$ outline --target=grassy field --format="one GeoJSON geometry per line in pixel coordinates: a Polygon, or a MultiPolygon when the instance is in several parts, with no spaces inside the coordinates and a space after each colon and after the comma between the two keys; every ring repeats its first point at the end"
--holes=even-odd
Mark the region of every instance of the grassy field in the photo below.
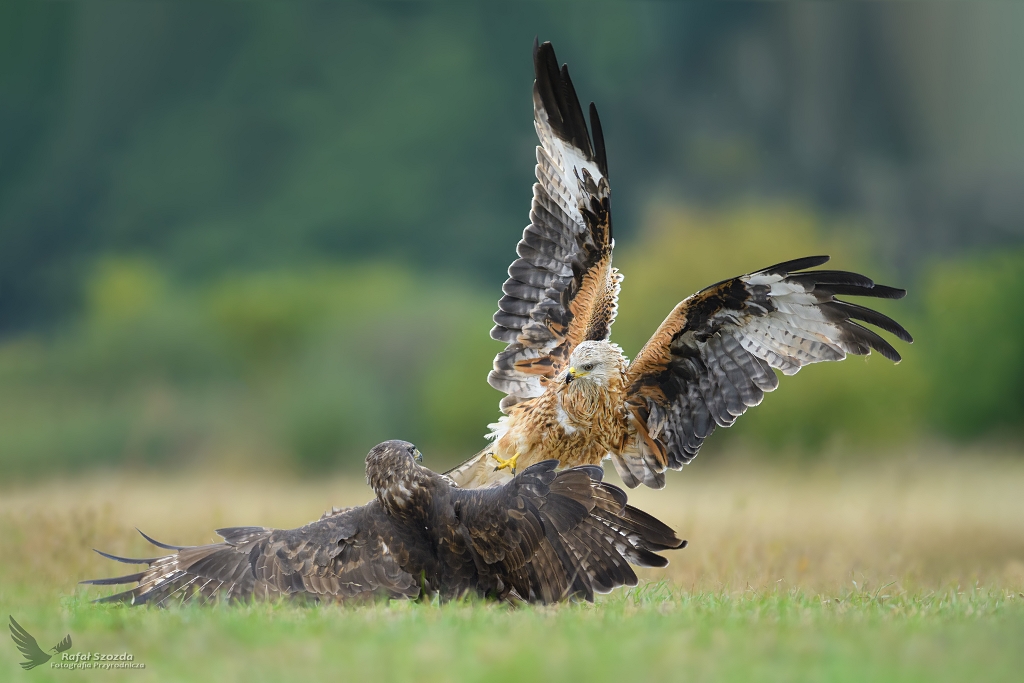
{"type": "Polygon", "coordinates": [[[331,506],[364,502],[369,490],[356,480],[306,482],[283,477],[237,478],[224,471],[187,476],[119,475],[0,489],[0,616],[11,614],[47,648],[71,632],[74,652],[130,653],[145,669],[66,671],[43,666],[23,673],[13,644],[0,645],[0,680],[123,680],[252,681],[324,678],[335,680],[642,680],[915,681],[1020,680],[1024,659],[1024,458],[1011,454],[930,451],[890,457],[878,453],[866,460],[838,454],[812,466],[791,463],[774,468],[738,455],[698,461],[659,492],[635,491],[631,499],[678,528],[691,547],[672,553],[668,570],[645,573],[640,587],[602,597],[597,603],[511,610],[503,605],[468,603],[444,605],[397,603],[351,609],[265,605],[164,610],[95,606],[88,602],[105,591],[77,587],[80,578],[107,576],[123,568],[90,552],[92,546],[122,554],[152,554],[133,526],[169,543],[192,544],[213,540],[212,528],[236,524],[299,525],[331,506]]]}

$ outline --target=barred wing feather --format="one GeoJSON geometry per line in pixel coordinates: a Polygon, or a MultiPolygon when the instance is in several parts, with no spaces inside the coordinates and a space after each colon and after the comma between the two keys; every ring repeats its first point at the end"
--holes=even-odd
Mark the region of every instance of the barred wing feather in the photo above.
{"type": "Polygon", "coordinates": [[[566,66],[559,68],[551,43],[534,46],[535,80],[533,95],[538,138],[536,176],[530,220],[517,247],[518,259],[510,266],[491,337],[509,344],[495,359],[487,381],[508,395],[501,401],[501,410],[544,393],[545,382],[560,371],[573,348],[584,339],[608,339],[614,316],[621,277],[611,265],[613,243],[610,210],[610,191],[603,136],[596,109],[591,103],[590,116],[593,142],[566,66]]]}
{"type": "Polygon", "coordinates": [[[750,407],[760,404],[765,392],[773,391],[779,384],[774,368],[789,376],[811,363],[843,360],[848,354],[865,355],[874,350],[897,363],[901,355],[881,336],[857,321],[871,324],[909,343],[913,338],[901,325],[877,311],[841,300],[836,296],[859,296],[893,299],[903,298],[905,290],[878,285],[865,276],[845,271],[805,270],[828,262],[828,256],[815,256],[786,262],[708,287],[677,305],[630,365],[627,375],[627,405],[651,436],[640,447],[662,451],[647,459],[677,470],[694,458],[705,439],[719,426],[728,427],[750,407]]]}
{"type": "Polygon", "coordinates": [[[176,550],[175,554],[147,559],[124,558],[98,551],[103,557],[130,564],[148,565],[143,571],[123,576],[81,582],[96,585],[139,584],[132,589],[103,598],[99,602],[166,605],[221,600],[242,600],[300,596],[318,600],[361,601],[379,596],[413,597],[419,594],[418,581],[399,566],[404,558],[397,557],[387,542],[389,527],[378,504],[372,504],[343,511],[296,529],[278,530],[261,527],[236,527],[217,530],[224,542],[199,546],[169,546],[142,535],[157,547],[176,550]]]}

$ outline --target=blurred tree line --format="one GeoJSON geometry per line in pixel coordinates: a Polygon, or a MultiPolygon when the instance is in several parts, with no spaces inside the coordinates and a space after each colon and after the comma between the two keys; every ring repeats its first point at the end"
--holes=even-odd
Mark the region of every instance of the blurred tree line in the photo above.
{"type": "MultiPolygon", "coordinates": [[[[486,374],[500,345],[487,337],[498,289],[384,262],[228,274],[196,287],[175,282],[151,260],[111,259],[98,263],[87,282],[84,316],[55,336],[25,335],[0,346],[0,471],[25,474],[105,464],[137,466],[200,463],[209,466],[295,467],[309,473],[339,467],[359,471],[366,448],[386,438],[404,438],[418,443],[439,468],[481,449],[487,423],[497,418],[500,394],[486,385],[486,374]]],[[[911,297],[897,302],[880,301],[878,307],[906,324],[919,341],[912,346],[897,344],[905,360],[897,366],[877,355],[804,368],[736,423],[712,438],[707,455],[730,443],[746,443],[755,453],[814,453],[823,448],[891,449],[923,436],[957,439],[998,436],[1019,437],[1024,411],[1024,366],[1019,341],[1024,331],[1024,249],[932,261],[912,283],[898,273],[871,272],[879,281],[911,287],[911,297]]],[[[799,254],[832,253],[836,268],[868,269],[868,244],[845,237],[853,231],[826,230],[815,213],[794,207],[757,205],[710,213],[675,207],[654,211],[639,238],[620,248],[616,261],[626,276],[614,337],[632,356],[678,300],[709,283],[799,254]]]]}
{"type": "Polygon", "coordinates": [[[561,59],[570,63],[580,96],[601,106],[614,180],[618,236],[628,239],[652,202],[667,200],[714,206],[750,196],[786,201],[796,197],[830,213],[854,213],[876,238],[877,258],[900,267],[917,266],[923,255],[1019,242],[1024,235],[1024,82],[1017,76],[1024,65],[1024,6],[710,3],[550,3],[307,2],[302,3],[48,2],[9,1],[0,5],[0,330],[35,328],[59,322],[82,307],[82,280],[110,253],[145,256],[176,278],[210,279],[226,270],[297,266],[328,260],[352,263],[369,257],[462,273],[497,285],[508,262],[504,235],[525,221],[533,156],[530,47],[535,36],[553,41],[561,59]]]}
{"type": "Polygon", "coordinates": [[[413,438],[451,461],[478,448],[499,396],[483,381],[498,344],[487,339],[488,321],[528,207],[533,161],[530,46],[535,35],[553,41],[583,97],[600,105],[611,162],[620,263],[627,277],[616,337],[632,354],[675,302],[701,286],[776,260],[824,250],[913,294],[890,310],[920,339],[895,370],[878,357],[802,372],[718,441],[747,438],[775,449],[905,439],[929,432],[960,439],[1019,432],[1024,403],[1020,354],[1020,244],[1024,231],[1024,82],[1016,76],[1024,62],[1024,6],[590,3],[449,4],[418,2],[334,3],[12,2],[0,4],[0,384],[0,471],[191,459],[303,464],[359,462],[368,445],[385,438],[413,438]]]}

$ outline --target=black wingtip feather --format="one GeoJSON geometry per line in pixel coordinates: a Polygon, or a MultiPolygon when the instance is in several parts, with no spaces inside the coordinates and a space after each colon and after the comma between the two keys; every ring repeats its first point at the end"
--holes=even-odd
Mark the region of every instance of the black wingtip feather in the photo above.
{"type": "Polygon", "coordinates": [[[610,179],[607,160],[606,149],[603,134],[603,130],[595,103],[591,102],[589,108],[591,130],[595,159],[599,169],[603,176],[610,179]]]}
{"type": "Polygon", "coordinates": [[[895,348],[875,332],[852,321],[849,321],[842,326],[846,332],[851,334],[855,340],[866,344],[894,363],[898,363],[902,360],[901,356],[895,348]]]}
{"type": "Polygon", "coordinates": [[[827,284],[826,289],[834,295],[843,296],[862,296],[874,298],[889,299],[896,300],[904,298],[907,294],[906,290],[875,284],[869,287],[847,284],[827,284]]]}
{"type": "Polygon", "coordinates": [[[94,548],[94,552],[108,559],[127,564],[150,564],[160,558],[128,558],[114,555],[94,548]]]}
{"type": "Polygon", "coordinates": [[[669,559],[643,548],[632,548],[633,557],[631,558],[636,565],[649,568],[663,568],[669,565],[669,559]]]}
{"type": "Polygon", "coordinates": [[[787,282],[795,282],[818,287],[834,285],[842,285],[872,288],[876,285],[871,279],[863,275],[847,271],[829,270],[812,270],[793,274],[785,278],[787,282]]]}
{"type": "Polygon", "coordinates": [[[556,84],[559,80],[559,74],[556,57],[550,41],[538,45],[534,53],[535,71],[535,86],[549,121],[555,130],[561,130],[563,126],[560,109],[558,105],[556,84]]]}
{"type": "Polygon", "coordinates": [[[810,256],[779,263],[759,271],[759,273],[785,276],[786,275],[793,272],[822,265],[830,260],[829,255],[819,255],[817,256],[810,256]]]}
{"type": "Polygon", "coordinates": [[[877,311],[853,303],[837,300],[828,305],[836,306],[850,318],[871,324],[894,335],[901,340],[908,343],[913,343],[913,338],[905,328],[893,319],[877,311]]]}
{"type": "Polygon", "coordinates": [[[894,299],[896,300],[904,298],[907,294],[907,290],[899,288],[895,288],[877,284],[872,288],[872,292],[871,296],[878,298],[894,299]]]}
{"type": "Polygon", "coordinates": [[[178,546],[166,544],[155,540],[140,530],[141,529],[136,528],[137,531],[149,542],[155,546],[165,549],[179,551],[187,548],[187,546],[178,546]]]}
{"type": "Polygon", "coordinates": [[[98,579],[84,580],[79,582],[80,584],[91,585],[117,585],[137,582],[146,575],[146,571],[118,577],[114,577],[102,579],[98,579]]]}
{"type": "MultiPolygon", "coordinates": [[[[535,73],[535,86],[547,115],[549,124],[559,137],[579,149],[588,160],[596,161],[595,149],[591,142],[591,136],[577,95],[566,64],[559,67],[557,57],[550,41],[536,45],[534,53],[535,73]]],[[[605,175],[605,168],[600,169],[605,175]]]]}
{"type": "Polygon", "coordinates": [[[567,64],[563,64],[560,69],[560,76],[564,93],[564,97],[561,103],[565,108],[562,118],[572,125],[570,133],[572,143],[582,150],[588,158],[593,158],[593,151],[591,146],[589,133],[579,100],[570,76],[567,64]]]}

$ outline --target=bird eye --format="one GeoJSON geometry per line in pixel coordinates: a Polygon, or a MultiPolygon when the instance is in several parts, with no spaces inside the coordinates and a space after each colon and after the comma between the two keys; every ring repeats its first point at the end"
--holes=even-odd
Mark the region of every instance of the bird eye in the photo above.
{"type": "Polygon", "coordinates": [[[589,371],[593,370],[595,364],[591,363],[587,363],[582,366],[582,370],[590,372],[589,371]]]}

